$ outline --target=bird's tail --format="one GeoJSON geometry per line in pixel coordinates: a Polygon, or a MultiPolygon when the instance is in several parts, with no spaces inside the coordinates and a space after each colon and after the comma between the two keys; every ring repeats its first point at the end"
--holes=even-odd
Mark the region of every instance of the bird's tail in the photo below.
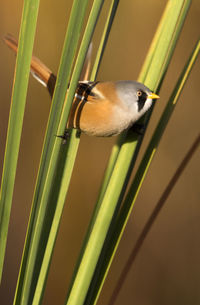
{"type": "MultiPolygon", "coordinates": [[[[36,57],[34,56],[32,56],[31,63],[31,72],[34,78],[35,78],[43,85],[47,88],[52,98],[54,90],[55,87],[56,77],[52,71],[43,63],[36,57]]],[[[18,45],[17,40],[10,34],[8,34],[4,37],[4,41],[9,48],[11,48],[17,55],[18,45]]]]}
{"type": "MultiPolygon", "coordinates": [[[[43,85],[47,88],[52,98],[56,81],[56,75],[42,62],[36,57],[32,55],[31,64],[31,73],[35,79],[36,79],[43,85]]],[[[87,54],[80,78],[82,80],[86,80],[86,82],[89,78],[90,71],[91,65],[92,45],[92,42],[89,48],[87,54]]],[[[16,39],[10,34],[8,34],[4,37],[4,41],[9,48],[10,48],[17,54],[18,47],[18,43],[16,39]]]]}

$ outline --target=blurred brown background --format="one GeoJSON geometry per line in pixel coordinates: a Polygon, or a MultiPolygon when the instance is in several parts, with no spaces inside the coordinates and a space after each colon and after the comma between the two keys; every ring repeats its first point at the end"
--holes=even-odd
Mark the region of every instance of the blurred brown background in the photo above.
{"type": "MultiPolygon", "coordinates": [[[[174,189],[147,238],[121,292],[117,304],[138,304],[142,305],[159,304],[200,304],[200,240],[199,236],[200,224],[200,150],[198,150],[174,189]]],[[[154,160],[143,186],[143,190],[138,198],[131,218],[129,222],[98,304],[106,304],[116,281],[135,241],[145,222],[175,170],[199,132],[200,111],[199,82],[200,72],[198,59],[182,94],[178,105],[160,144],[159,150],[154,160]]],[[[86,228],[92,212],[108,157],[116,138],[95,138],[82,135],[80,147],[71,185],[63,215],[48,281],[44,301],[44,305],[63,304],[67,288],[86,228]]],[[[12,304],[28,219],[44,134],[50,106],[50,101],[47,91],[31,77],[29,87],[15,188],[2,286],[0,292],[0,304],[12,304]]],[[[98,80],[137,79],[147,51],[167,1],[151,0],[152,1],[125,0],[120,3],[99,73],[98,80]]],[[[58,1],[41,1],[34,49],[34,53],[48,65],[53,71],[57,71],[58,64],[71,5],[71,0],[66,1],[62,0],[58,1]]],[[[200,34],[200,0],[193,0],[192,4],[160,94],[161,98],[156,106],[143,147],[146,145],[182,68],[200,34]]],[[[0,163],[2,167],[15,61],[15,57],[0,40],[0,73],[1,91],[0,114],[0,163]]],[[[0,38],[8,32],[18,37],[23,0],[1,0],[0,11],[0,38]]],[[[94,45],[97,46],[108,5],[108,0],[105,5],[95,33],[94,45]]]]}

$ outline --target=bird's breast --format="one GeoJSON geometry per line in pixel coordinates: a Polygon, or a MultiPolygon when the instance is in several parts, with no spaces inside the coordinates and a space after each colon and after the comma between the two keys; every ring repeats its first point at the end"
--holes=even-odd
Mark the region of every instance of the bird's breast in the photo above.
{"type": "Polygon", "coordinates": [[[71,122],[68,127],[72,127],[77,128],[89,135],[98,136],[109,136],[116,135],[126,129],[130,126],[132,122],[132,118],[130,112],[127,111],[122,107],[119,104],[115,105],[108,100],[102,100],[100,101],[93,101],[89,102],[82,101],[78,106],[74,112],[73,110],[73,119],[71,115],[71,122]]]}

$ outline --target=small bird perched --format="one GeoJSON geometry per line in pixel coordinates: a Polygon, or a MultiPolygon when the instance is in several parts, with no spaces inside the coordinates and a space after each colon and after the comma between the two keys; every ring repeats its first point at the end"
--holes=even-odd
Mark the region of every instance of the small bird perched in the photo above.
{"type": "MultiPolygon", "coordinates": [[[[80,81],[77,88],[66,129],[75,128],[89,135],[106,137],[116,135],[131,127],[151,106],[153,99],[158,99],[159,97],[143,84],[135,81],[121,81],[109,82],[111,81],[100,82],[80,81]]],[[[55,86],[56,77],[37,57],[33,56],[31,63],[31,72],[35,78],[45,86],[46,86],[52,98],[55,86]]],[[[7,35],[4,40],[9,47],[17,53],[17,42],[11,35],[7,35]]]]}

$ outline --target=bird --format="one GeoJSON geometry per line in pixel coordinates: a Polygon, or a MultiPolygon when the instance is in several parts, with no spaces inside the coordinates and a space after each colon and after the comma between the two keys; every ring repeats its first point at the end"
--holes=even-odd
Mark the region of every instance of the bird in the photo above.
{"type": "MultiPolygon", "coordinates": [[[[131,80],[120,80],[118,81],[79,81],[74,98],[66,128],[68,130],[74,128],[90,136],[105,137],[114,136],[119,134],[128,129],[132,126],[149,110],[152,105],[153,101],[160,97],[143,84],[139,82],[131,80]]],[[[42,62],[36,57],[32,55],[31,66],[31,72],[34,77],[47,88],[52,99],[56,81],[56,75],[42,62]]],[[[13,36],[8,33],[4,38],[5,43],[17,54],[18,43],[13,36]]]]}

